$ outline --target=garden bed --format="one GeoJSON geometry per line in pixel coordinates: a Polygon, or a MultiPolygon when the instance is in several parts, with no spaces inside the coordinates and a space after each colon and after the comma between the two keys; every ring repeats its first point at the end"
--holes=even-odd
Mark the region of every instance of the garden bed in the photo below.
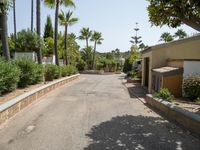
{"type": "Polygon", "coordinates": [[[200,104],[199,104],[196,102],[191,102],[184,99],[178,98],[174,98],[176,99],[172,101],[173,104],[177,106],[193,113],[195,113],[199,115],[200,115],[200,104]]]}
{"type": "Polygon", "coordinates": [[[195,134],[200,137],[200,115],[197,114],[182,108],[181,107],[174,104],[170,102],[157,98],[156,98],[152,95],[151,94],[147,94],[146,96],[146,100],[147,104],[154,108],[160,112],[165,116],[171,120],[177,123],[181,126],[195,134]]]}

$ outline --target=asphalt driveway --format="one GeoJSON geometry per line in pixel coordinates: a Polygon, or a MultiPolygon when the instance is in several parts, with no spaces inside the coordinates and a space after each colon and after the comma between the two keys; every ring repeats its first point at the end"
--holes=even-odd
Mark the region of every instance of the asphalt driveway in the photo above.
{"type": "Polygon", "coordinates": [[[0,150],[132,150],[136,149],[159,150],[182,150],[200,150],[200,141],[175,125],[169,122],[148,108],[136,98],[131,98],[126,88],[122,83],[123,75],[81,75],[80,79],[75,81],[52,92],[41,98],[40,102],[34,104],[21,112],[11,119],[0,131],[0,150]]]}

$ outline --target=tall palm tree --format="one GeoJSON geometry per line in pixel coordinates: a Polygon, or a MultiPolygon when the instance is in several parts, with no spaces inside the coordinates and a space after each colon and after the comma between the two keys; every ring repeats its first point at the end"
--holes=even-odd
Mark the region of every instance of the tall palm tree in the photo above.
{"type": "Polygon", "coordinates": [[[73,1],[74,0],[44,0],[45,4],[51,8],[54,8],[55,6],[55,22],[54,37],[54,52],[56,60],[56,65],[59,65],[58,52],[58,21],[59,9],[60,5],[65,5],[67,8],[67,6],[71,6],[75,7],[75,5],[73,1]]]}
{"type": "Polygon", "coordinates": [[[80,32],[81,34],[79,37],[80,40],[86,40],[86,48],[90,47],[89,46],[89,39],[92,35],[92,31],[88,28],[82,28],[80,32]]]}
{"type": "MultiPolygon", "coordinates": [[[[40,4],[40,0],[35,1],[37,2],[36,5],[36,31],[39,37],[41,36],[41,19],[40,4]]],[[[39,65],[40,64],[42,64],[42,57],[41,46],[37,52],[38,60],[39,65]]]]}
{"type": "Polygon", "coordinates": [[[8,40],[7,25],[7,11],[10,5],[10,1],[2,1],[4,2],[0,2],[0,38],[2,43],[3,51],[3,56],[8,60],[10,60],[10,53],[8,44],[8,40]]]}
{"type": "Polygon", "coordinates": [[[95,62],[96,50],[97,44],[102,44],[103,38],[102,39],[102,34],[99,32],[94,31],[91,38],[91,41],[94,41],[94,45],[93,56],[92,68],[94,69],[95,62]]]}
{"type": "Polygon", "coordinates": [[[68,37],[67,39],[68,33],[68,27],[73,25],[74,24],[78,22],[78,18],[72,18],[72,16],[73,12],[71,11],[69,11],[65,14],[62,10],[58,17],[59,19],[60,25],[63,25],[65,27],[65,31],[64,38],[65,36],[64,41],[64,48],[65,52],[64,53],[64,58],[62,59],[65,59],[65,63],[68,64],[67,51],[67,41],[68,37]]]}
{"type": "Polygon", "coordinates": [[[33,33],[33,24],[34,10],[34,0],[31,0],[31,30],[33,33]]]}

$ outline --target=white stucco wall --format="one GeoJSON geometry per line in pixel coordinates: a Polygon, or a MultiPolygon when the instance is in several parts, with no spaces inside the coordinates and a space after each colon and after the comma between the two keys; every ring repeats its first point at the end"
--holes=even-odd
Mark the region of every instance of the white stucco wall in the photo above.
{"type": "Polygon", "coordinates": [[[183,63],[184,69],[184,75],[183,73],[184,77],[189,75],[192,74],[200,74],[200,61],[184,61],[184,65],[183,63]]]}

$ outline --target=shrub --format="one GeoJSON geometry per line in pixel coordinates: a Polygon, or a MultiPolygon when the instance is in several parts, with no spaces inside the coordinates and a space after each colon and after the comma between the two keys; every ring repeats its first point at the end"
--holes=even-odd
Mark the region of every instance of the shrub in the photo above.
{"type": "Polygon", "coordinates": [[[78,72],[77,68],[71,65],[67,65],[66,68],[68,77],[69,76],[75,74],[78,72]]]}
{"type": "Polygon", "coordinates": [[[138,76],[137,72],[133,71],[129,71],[127,74],[128,77],[132,78],[132,79],[137,77],[138,76]]]}
{"type": "Polygon", "coordinates": [[[35,72],[34,75],[32,84],[35,84],[43,81],[44,73],[44,69],[43,65],[37,64],[35,64],[34,71],[35,72]]]}
{"type": "Polygon", "coordinates": [[[79,71],[81,71],[85,70],[86,66],[87,65],[85,61],[81,59],[82,60],[79,60],[76,66],[77,67],[79,71]]]}
{"type": "Polygon", "coordinates": [[[160,98],[167,101],[172,101],[172,100],[174,97],[167,88],[161,88],[156,94],[155,92],[155,97],[160,98]]]}
{"type": "Polygon", "coordinates": [[[183,86],[184,96],[191,99],[193,101],[199,97],[200,95],[200,75],[191,75],[193,76],[189,76],[185,78],[183,82],[183,86]]]}
{"type": "Polygon", "coordinates": [[[19,87],[28,87],[26,86],[38,83],[43,80],[43,67],[31,59],[27,57],[21,57],[23,58],[19,58],[14,61],[14,64],[18,66],[19,67],[21,72],[20,79],[19,83],[18,84],[19,87]]]}
{"type": "Polygon", "coordinates": [[[62,77],[66,77],[68,74],[66,66],[62,66],[61,69],[61,75],[62,77]]]}
{"type": "Polygon", "coordinates": [[[52,81],[54,79],[58,79],[61,75],[61,68],[59,66],[51,64],[49,64],[45,66],[45,80],[48,81],[52,81]]]}
{"type": "Polygon", "coordinates": [[[6,93],[6,92],[10,92],[16,89],[17,85],[17,84],[19,81],[20,71],[18,67],[10,62],[7,62],[1,58],[0,59],[0,95],[6,93]]]}

